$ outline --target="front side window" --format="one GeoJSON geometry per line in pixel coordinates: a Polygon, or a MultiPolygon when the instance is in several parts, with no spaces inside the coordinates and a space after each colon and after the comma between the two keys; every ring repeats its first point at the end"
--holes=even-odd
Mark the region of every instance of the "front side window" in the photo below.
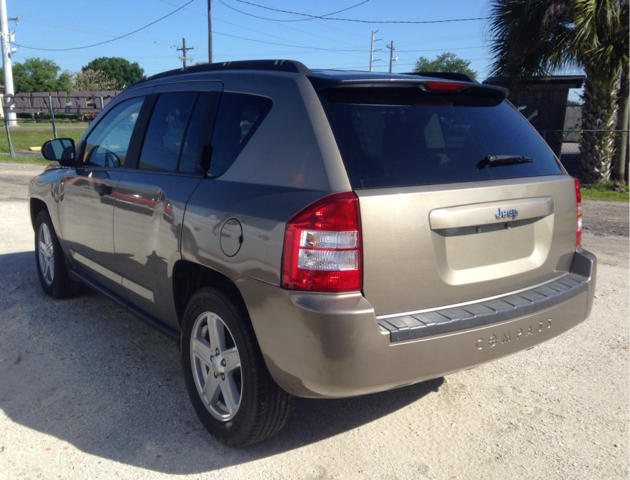
{"type": "Polygon", "coordinates": [[[140,159],[139,168],[148,169],[175,171],[180,150],[191,112],[198,92],[182,92],[164,93],[159,96],[153,111],[142,149],[140,159]]]}
{"type": "Polygon", "coordinates": [[[138,97],[120,103],[111,110],[97,125],[87,138],[82,163],[86,166],[96,166],[110,168],[116,168],[124,165],[132,135],[141,108],[145,97],[138,97]]]}

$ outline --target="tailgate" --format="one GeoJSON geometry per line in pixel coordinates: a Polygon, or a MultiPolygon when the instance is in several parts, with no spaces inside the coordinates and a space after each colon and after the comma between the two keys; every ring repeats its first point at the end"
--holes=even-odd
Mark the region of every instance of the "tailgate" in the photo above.
{"type": "Polygon", "coordinates": [[[353,189],[360,201],[363,254],[363,293],[379,315],[391,315],[476,301],[532,287],[565,274],[571,266],[576,244],[576,200],[574,180],[568,176],[544,141],[519,112],[505,100],[506,91],[477,84],[417,78],[413,80],[359,84],[348,82],[323,89],[319,93],[353,189]]]}
{"type": "Polygon", "coordinates": [[[549,177],[503,180],[484,183],[410,187],[356,191],[360,201],[364,255],[364,295],[374,307],[377,315],[397,314],[468,302],[516,291],[549,281],[569,271],[575,250],[576,212],[573,178],[564,175],[549,177]]]}

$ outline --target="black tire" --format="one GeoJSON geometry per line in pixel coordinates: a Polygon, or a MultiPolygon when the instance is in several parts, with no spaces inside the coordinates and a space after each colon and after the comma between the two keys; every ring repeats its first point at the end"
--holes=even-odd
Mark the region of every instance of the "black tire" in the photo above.
{"type": "Polygon", "coordinates": [[[292,397],[277,385],[267,370],[245,309],[237,307],[222,291],[212,288],[203,288],[196,292],[187,306],[182,323],[181,357],[184,376],[189,395],[197,415],[210,434],[229,446],[238,447],[257,443],[277,433],[285,424],[289,415],[292,397]],[[216,324],[215,332],[223,331],[223,341],[212,342],[209,331],[216,324]],[[224,392],[234,399],[228,401],[224,392]],[[239,360],[239,367],[235,368],[237,356],[239,360]],[[196,347],[192,349],[193,337],[196,347]],[[211,355],[211,359],[201,359],[211,355]],[[212,399],[208,398],[213,391],[212,399]]]}
{"type": "Polygon", "coordinates": [[[75,281],[70,278],[67,268],[64,255],[53,226],[49,214],[44,209],[37,214],[34,227],[35,231],[35,258],[36,266],[41,287],[44,293],[53,298],[57,299],[69,297],[78,294],[81,288],[80,282],[75,281]]]}

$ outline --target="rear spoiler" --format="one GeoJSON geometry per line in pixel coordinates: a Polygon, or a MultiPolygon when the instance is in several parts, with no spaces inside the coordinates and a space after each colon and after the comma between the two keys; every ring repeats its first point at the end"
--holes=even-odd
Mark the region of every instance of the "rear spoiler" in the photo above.
{"type": "Polygon", "coordinates": [[[327,78],[307,75],[316,91],[328,97],[332,94],[341,94],[342,91],[359,93],[361,91],[368,95],[367,89],[387,89],[400,92],[404,90],[415,95],[431,94],[464,97],[484,97],[501,101],[507,98],[509,90],[505,88],[492,85],[482,84],[477,82],[461,81],[432,77],[421,77],[415,78],[411,75],[407,78],[385,78],[381,79],[367,78],[351,78],[347,79],[327,78]]]}

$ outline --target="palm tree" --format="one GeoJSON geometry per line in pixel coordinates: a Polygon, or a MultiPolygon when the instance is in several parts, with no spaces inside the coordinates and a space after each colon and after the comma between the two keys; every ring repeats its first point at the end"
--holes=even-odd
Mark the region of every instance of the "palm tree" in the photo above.
{"type": "Polygon", "coordinates": [[[611,130],[614,126],[614,119],[619,103],[627,113],[628,26],[628,0],[492,0],[490,30],[493,38],[491,48],[496,57],[491,74],[507,78],[513,88],[521,88],[529,76],[546,75],[568,66],[578,66],[583,67],[587,77],[583,98],[582,123],[584,131],[581,138],[582,177],[586,183],[601,183],[609,178],[612,156],[615,149],[615,139],[611,134],[592,130],[611,130]],[[620,80],[626,91],[617,97],[620,80]]]}

